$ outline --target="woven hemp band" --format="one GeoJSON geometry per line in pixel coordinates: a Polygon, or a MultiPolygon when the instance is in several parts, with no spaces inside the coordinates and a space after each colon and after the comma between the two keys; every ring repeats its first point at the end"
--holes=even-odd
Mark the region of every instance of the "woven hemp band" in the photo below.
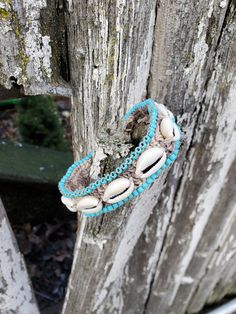
{"type": "Polygon", "coordinates": [[[60,181],[58,186],[62,196],[61,200],[67,207],[70,211],[81,211],[86,217],[94,217],[110,211],[114,210],[130,200],[137,196],[150,186],[163,170],[171,164],[176,159],[179,150],[180,130],[176,123],[173,115],[164,105],[155,103],[153,100],[149,99],[134,105],[125,115],[123,119],[138,122],[143,119],[147,124],[148,114],[150,115],[147,135],[142,138],[139,144],[125,159],[115,170],[90,183],[89,171],[92,161],[93,153],[90,153],[82,159],[77,161],[68,169],[66,173],[60,181]]]}

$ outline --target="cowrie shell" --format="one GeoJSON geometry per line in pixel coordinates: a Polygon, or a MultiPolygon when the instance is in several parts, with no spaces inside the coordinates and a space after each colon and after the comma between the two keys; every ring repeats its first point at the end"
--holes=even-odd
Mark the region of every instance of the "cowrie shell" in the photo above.
{"type": "Polygon", "coordinates": [[[103,198],[103,201],[109,203],[109,204],[113,204],[117,202],[121,201],[128,197],[133,191],[134,189],[134,185],[133,181],[130,180],[125,178],[118,178],[110,183],[105,190],[103,198]]]}
{"type": "Polygon", "coordinates": [[[80,199],[76,206],[78,210],[79,210],[84,213],[95,213],[101,210],[103,206],[102,203],[103,202],[96,197],[94,196],[85,196],[80,199]]]}
{"type": "Polygon", "coordinates": [[[153,147],[143,152],[138,159],[135,173],[137,177],[142,178],[146,178],[158,171],[163,165],[165,163],[166,159],[166,155],[165,151],[161,148],[157,147],[153,147]]]}
{"type": "Polygon", "coordinates": [[[171,111],[170,111],[162,104],[160,104],[156,103],[156,105],[158,112],[160,118],[164,118],[167,117],[172,118],[174,117],[171,111]]]}
{"type": "Polygon", "coordinates": [[[61,199],[62,202],[70,211],[75,212],[77,211],[76,204],[76,199],[67,198],[64,196],[62,196],[61,199]]]}
{"type": "Polygon", "coordinates": [[[160,127],[160,131],[164,138],[173,141],[175,141],[180,139],[180,133],[178,128],[176,124],[169,118],[164,118],[161,120],[160,127]]]}

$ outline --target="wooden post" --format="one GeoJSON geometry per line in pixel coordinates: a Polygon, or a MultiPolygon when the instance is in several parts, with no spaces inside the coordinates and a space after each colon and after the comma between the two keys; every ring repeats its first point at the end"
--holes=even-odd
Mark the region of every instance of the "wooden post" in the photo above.
{"type": "MultiPolygon", "coordinates": [[[[9,87],[9,76],[13,75],[19,84],[23,84],[26,93],[45,93],[72,94],[72,121],[75,159],[81,157],[90,149],[98,149],[98,172],[106,156],[110,160],[114,152],[121,156],[127,148],[122,141],[122,128],[121,117],[132,104],[149,96],[165,103],[176,114],[185,134],[185,141],[178,159],[167,176],[163,175],[150,189],[129,205],[98,218],[86,220],[79,217],[79,225],[73,265],[63,312],[64,314],[85,313],[143,313],[147,314],[178,313],[197,313],[207,304],[219,300],[232,291],[236,275],[235,250],[235,232],[236,214],[234,193],[236,136],[235,130],[236,48],[235,0],[217,0],[192,2],[186,1],[103,0],[97,1],[68,0],[67,9],[62,5],[48,5],[43,1],[33,5],[31,0],[16,2],[14,8],[21,23],[20,41],[6,13],[1,21],[0,40],[8,40],[10,57],[6,58],[6,51],[0,46],[1,58],[6,61],[0,69],[0,84],[9,87]],[[17,59],[13,44],[19,45],[28,59],[21,57],[17,59]],[[25,12],[28,27],[24,28],[21,12],[25,12]],[[58,38],[56,27],[61,27],[62,41],[58,38]],[[121,144],[118,151],[116,143],[121,144]],[[62,13],[66,11],[66,19],[62,13]],[[64,67],[66,74],[62,75],[64,67]]],[[[4,3],[4,10],[10,13],[13,8],[4,3]]]]}
{"type": "Polygon", "coordinates": [[[63,313],[157,313],[183,313],[187,310],[196,313],[204,306],[220,279],[220,274],[228,265],[227,256],[235,257],[231,246],[225,246],[234,233],[233,224],[235,218],[234,197],[231,193],[233,178],[232,168],[235,156],[235,113],[233,97],[235,90],[235,44],[234,3],[227,1],[201,1],[196,8],[195,4],[168,3],[158,2],[156,10],[152,4],[136,1],[134,8],[130,2],[121,3],[116,0],[110,8],[105,0],[98,5],[76,4],[72,1],[70,9],[70,54],[73,70],[74,102],[73,123],[77,156],[88,147],[99,145],[98,133],[118,124],[120,116],[133,101],[141,100],[144,94],[138,83],[142,76],[142,86],[152,98],[165,102],[176,114],[186,133],[186,142],[179,159],[168,176],[165,188],[155,207],[157,197],[163,186],[163,180],[158,183],[131,206],[97,219],[81,222],[71,278],[63,313]],[[216,257],[218,247],[227,249],[221,254],[222,262],[220,270],[215,266],[214,279],[208,279],[208,268],[216,257]],[[147,42],[153,42],[151,68],[145,60],[147,42]],[[142,18],[151,12],[156,16],[155,32],[150,32],[151,18],[142,18]]]}

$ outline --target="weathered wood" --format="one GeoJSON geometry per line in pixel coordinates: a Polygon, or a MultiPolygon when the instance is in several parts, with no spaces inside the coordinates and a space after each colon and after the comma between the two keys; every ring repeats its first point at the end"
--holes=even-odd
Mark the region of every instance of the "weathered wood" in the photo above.
{"type": "Polygon", "coordinates": [[[107,134],[102,131],[113,133],[117,131],[117,126],[121,126],[121,120],[129,105],[139,101],[146,96],[146,89],[152,50],[152,37],[155,18],[155,1],[105,1],[69,1],[69,15],[67,20],[69,39],[69,56],[71,64],[71,83],[73,87],[73,121],[75,150],[78,156],[97,145],[98,137],[107,139],[107,134]]]}
{"type": "Polygon", "coordinates": [[[122,116],[130,105],[148,96],[166,104],[173,110],[186,133],[186,142],[177,161],[168,175],[164,175],[138,199],[117,211],[92,220],[79,219],[79,228],[71,277],[63,310],[63,314],[84,313],[123,313],[127,314],[196,313],[207,303],[217,301],[232,290],[236,271],[234,239],[235,235],[235,197],[232,187],[235,177],[235,153],[236,148],[235,121],[235,67],[236,49],[235,0],[218,0],[190,2],[185,0],[169,1],[120,0],[84,1],[69,0],[66,21],[62,12],[65,8],[62,3],[48,4],[49,12],[44,1],[34,2],[28,0],[23,2],[17,1],[1,2],[0,36],[1,49],[0,83],[9,88],[14,78],[16,84],[23,84],[26,93],[71,93],[66,83],[61,83],[63,79],[70,82],[73,93],[72,121],[75,157],[79,158],[89,150],[99,147],[93,175],[114,166],[113,154],[118,158],[123,156],[128,146],[122,144],[122,116]],[[62,44],[56,32],[57,26],[62,32],[62,44]],[[20,37],[17,30],[20,24],[20,37]],[[61,75],[63,64],[65,69],[61,75]],[[66,24],[67,30],[62,30],[66,24]]]}
{"type": "MultiPolygon", "coordinates": [[[[207,304],[212,306],[212,305],[216,304],[221,303],[223,298],[226,297],[230,298],[230,297],[235,295],[236,293],[236,282],[235,261],[235,256],[234,254],[230,254],[229,256],[228,254],[229,260],[225,264],[223,271],[222,272],[222,267],[220,271],[220,276],[217,277],[217,284],[214,277],[214,281],[213,279],[215,285],[207,299],[207,304]]],[[[208,276],[208,280],[212,279],[210,278],[212,277],[208,276]]],[[[203,284],[205,280],[205,278],[204,277],[203,284]]],[[[235,248],[232,249],[235,250],[235,248]]]]}
{"type": "MultiPolygon", "coordinates": [[[[167,103],[176,114],[182,114],[181,120],[187,133],[186,144],[178,164],[174,166],[172,173],[168,178],[166,188],[143,233],[146,220],[134,232],[132,244],[127,235],[133,217],[127,209],[126,222],[118,212],[88,225],[81,234],[81,242],[75,258],[74,268],[64,313],[72,313],[75,308],[86,313],[157,313],[184,313],[188,307],[190,311],[200,310],[206,301],[197,300],[198,305],[191,309],[191,300],[211,260],[211,255],[220,240],[217,232],[220,227],[227,229],[231,223],[222,209],[226,207],[226,203],[221,199],[221,206],[217,208],[218,194],[223,189],[229,190],[229,186],[225,181],[234,158],[235,146],[233,95],[235,88],[232,79],[235,73],[234,58],[234,32],[235,26],[232,22],[232,18],[234,6],[233,2],[212,1],[208,3],[203,1],[186,5],[180,2],[158,3],[155,37],[149,91],[151,96],[167,103]],[[125,253],[123,243],[130,243],[128,258],[122,258],[121,250],[125,253]],[[124,232],[113,232],[113,216],[124,232]],[[202,251],[206,250],[207,258],[198,258],[202,251]],[[112,235],[113,240],[111,244],[107,240],[108,235],[112,235]],[[221,179],[215,182],[215,178],[220,175],[221,179]],[[183,164],[183,156],[188,160],[183,164]]],[[[75,134],[85,134],[79,130],[91,130],[81,125],[75,134]]],[[[85,53],[86,64],[91,65],[91,57],[85,53]]],[[[228,215],[233,216],[234,208],[229,204],[228,215]]],[[[100,108],[104,93],[103,89],[98,102],[100,108]]],[[[97,39],[87,33],[87,37],[94,43],[97,39]]],[[[92,83],[89,100],[95,92],[92,83]]],[[[102,45],[99,43],[95,52],[99,54],[102,45]]],[[[91,72],[87,82],[93,82],[93,77],[91,72]]],[[[78,112],[74,111],[74,117],[78,117],[78,112]]],[[[76,99],[74,105],[79,110],[76,99]]],[[[95,7],[95,14],[100,10],[95,7]]],[[[82,23],[84,31],[87,26],[82,23]]],[[[82,91],[87,87],[80,86],[82,91]]],[[[206,290],[210,293],[210,287],[206,290]]],[[[86,95],[86,91],[81,94],[86,95]]]]}
{"type": "Polygon", "coordinates": [[[0,312],[6,314],[40,314],[32,291],[23,257],[19,251],[14,235],[11,228],[4,208],[0,198],[0,237],[1,241],[0,246],[0,301],[1,307],[0,312]]]}
{"type": "MultiPolygon", "coordinates": [[[[236,71],[235,62],[235,5],[233,1],[226,2],[214,1],[210,3],[202,2],[206,9],[200,8],[201,12],[205,12],[197,26],[198,35],[193,37],[196,41],[192,46],[193,60],[192,64],[181,62],[182,68],[176,70],[172,67],[165,69],[171,72],[174,80],[166,79],[170,92],[164,96],[166,102],[177,108],[182,105],[182,111],[186,112],[184,117],[190,127],[189,120],[196,126],[188,133],[186,161],[177,175],[181,176],[175,192],[171,194],[165,191],[165,196],[171,204],[171,211],[170,221],[156,268],[156,273],[146,306],[146,313],[165,313],[170,312],[183,314],[186,310],[191,313],[198,312],[203,306],[213,286],[208,285],[202,286],[201,280],[207,279],[207,268],[212,266],[216,284],[219,279],[220,270],[212,265],[212,260],[215,251],[221,242],[221,234],[218,230],[228,230],[235,218],[235,208],[230,201],[234,197],[231,192],[233,179],[230,180],[234,166],[236,144],[235,129],[235,75],[236,71]],[[202,292],[193,298],[196,289],[202,292]],[[195,110],[196,117],[191,116],[195,110]],[[214,29],[215,37],[211,35],[214,29]],[[176,89],[180,95],[175,94],[176,89]]],[[[178,58],[182,58],[178,51],[172,51],[178,58]]],[[[222,262],[221,271],[226,266],[222,262]]],[[[232,229],[228,234],[233,237],[232,229]]],[[[166,204],[159,203],[159,208],[166,204]]],[[[183,42],[190,42],[184,38],[183,42]]],[[[152,87],[154,91],[159,89],[152,87]]]]}
{"type": "MultiPolygon", "coordinates": [[[[70,58],[72,67],[71,76],[74,96],[73,101],[73,119],[75,151],[79,157],[82,152],[100,145],[100,153],[97,157],[101,159],[112,154],[115,150],[115,144],[106,140],[113,137],[115,143],[120,142],[119,156],[125,148],[122,143],[122,133],[118,128],[122,126],[121,118],[129,106],[145,97],[150,64],[155,11],[155,1],[137,1],[133,2],[107,1],[92,2],[72,1],[70,6],[68,19],[69,29],[70,58]]],[[[121,289],[123,282],[123,271],[132,253],[134,247],[156,202],[160,190],[157,186],[163,184],[164,176],[136,202],[104,217],[80,222],[86,226],[81,231],[81,239],[76,246],[74,264],[63,313],[103,313],[114,312],[118,310],[122,302],[116,292],[121,289]],[[117,298],[114,302],[109,300],[117,298]]]]}
{"type": "Polygon", "coordinates": [[[26,94],[49,94],[70,95],[71,91],[66,82],[68,76],[65,72],[64,67],[68,68],[66,57],[67,53],[66,34],[64,34],[65,27],[63,21],[64,12],[63,11],[63,3],[60,1],[53,1],[50,5],[50,10],[47,12],[47,4],[46,0],[35,1],[29,0],[24,1],[10,0],[8,1],[0,0],[0,63],[0,84],[10,89],[14,84],[23,85],[26,94]],[[45,27],[45,19],[47,19],[47,24],[45,27]],[[55,23],[51,26],[52,19],[55,23]]]}

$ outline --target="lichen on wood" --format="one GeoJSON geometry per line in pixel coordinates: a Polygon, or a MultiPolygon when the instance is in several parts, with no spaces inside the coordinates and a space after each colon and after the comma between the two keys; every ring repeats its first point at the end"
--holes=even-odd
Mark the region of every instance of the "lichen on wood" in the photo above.
{"type": "Polygon", "coordinates": [[[61,76],[56,74],[59,69],[51,64],[52,54],[50,34],[50,28],[46,34],[43,34],[41,28],[41,18],[40,14],[42,9],[47,7],[46,0],[35,1],[31,0],[21,1],[12,0],[6,1],[1,0],[0,5],[0,39],[1,43],[0,52],[0,84],[10,89],[12,85],[12,80],[19,85],[23,85],[26,94],[45,94],[43,93],[71,95],[70,88],[61,80],[52,78],[53,71],[55,72],[55,77],[61,76]]]}

